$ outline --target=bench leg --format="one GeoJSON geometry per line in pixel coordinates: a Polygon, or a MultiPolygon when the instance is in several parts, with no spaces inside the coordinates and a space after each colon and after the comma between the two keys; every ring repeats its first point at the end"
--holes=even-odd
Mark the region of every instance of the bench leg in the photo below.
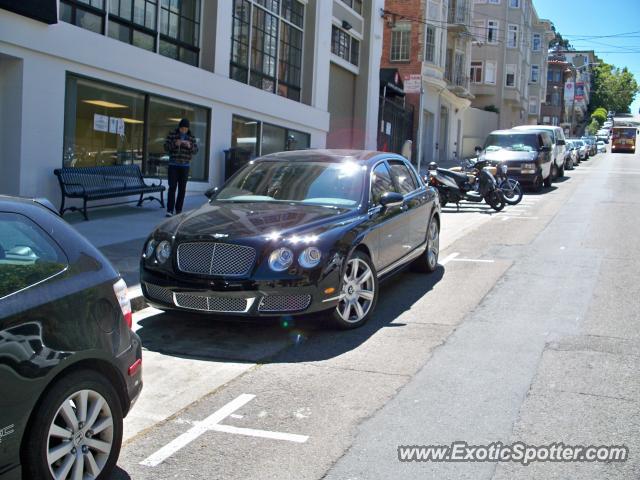
{"type": "Polygon", "coordinates": [[[85,221],[88,221],[87,206],[87,200],[85,197],[83,200],[83,213],[85,221]]]}
{"type": "Polygon", "coordinates": [[[164,191],[161,191],[160,194],[160,200],[161,206],[164,210],[165,207],[164,196],[164,191]]]}
{"type": "Polygon", "coordinates": [[[142,206],[143,200],[143,195],[145,194],[140,194],[139,200],[137,204],[138,207],[142,206]]]}
{"type": "Polygon", "coordinates": [[[64,210],[65,204],[65,197],[63,193],[62,198],[60,209],[59,211],[60,217],[64,217],[63,216],[65,209],[64,210]]]}

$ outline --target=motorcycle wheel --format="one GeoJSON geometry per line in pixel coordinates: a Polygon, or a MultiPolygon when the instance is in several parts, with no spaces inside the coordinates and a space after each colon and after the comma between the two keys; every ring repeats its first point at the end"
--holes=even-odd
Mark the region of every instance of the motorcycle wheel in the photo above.
{"type": "Polygon", "coordinates": [[[510,205],[517,205],[522,200],[523,196],[523,192],[521,187],[518,181],[510,178],[502,181],[499,186],[500,190],[502,191],[505,202],[510,205]]]}
{"type": "Polygon", "coordinates": [[[485,197],[485,201],[496,211],[500,211],[504,208],[506,204],[504,196],[501,190],[497,189],[493,191],[488,193],[485,197]]]}

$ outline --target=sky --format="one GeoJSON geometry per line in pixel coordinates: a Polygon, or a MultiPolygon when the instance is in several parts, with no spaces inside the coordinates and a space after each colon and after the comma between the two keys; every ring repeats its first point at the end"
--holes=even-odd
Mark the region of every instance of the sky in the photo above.
{"type": "MultiPolygon", "coordinates": [[[[605,62],[621,68],[626,66],[634,76],[640,85],[640,0],[532,0],[539,17],[550,20],[554,23],[556,30],[578,50],[592,50],[605,62]]],[[[631,113],[638,114],[640,107],[640,94],[638,94],[631,106],[631,113]]]]}

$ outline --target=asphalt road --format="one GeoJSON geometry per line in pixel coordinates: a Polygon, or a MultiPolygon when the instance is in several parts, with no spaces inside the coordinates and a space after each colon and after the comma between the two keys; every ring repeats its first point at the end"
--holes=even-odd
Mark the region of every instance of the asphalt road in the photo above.
{"type": "Polygon", "coordinates": [[[523,203],[496,214],[479,205],[465,205],[460,211],[445,209],[440,268],[432,275],[404,273],[383,284],[373,321],[356,331],[334,332],[306,319],[227,324],[220,319],[181,316],[147,309],[135,315],[144,346],[144,393],[125,422],[125,442],[114,479],[398,479],[403,478],[438,479],[623,479],[640,478],[640,375],[640,288],[639,205],[640,159],[637,155],[601,154],[589,160],[541,195],[526,194],[523,203]],[[448,444],[455,441],[479,444],[524,442],[537,445],[559,442],[574,445],[627,445],[632,455],[625,463],[538,463],[524,467],[515,463],[398,462],[398,446],[448,444]]]}

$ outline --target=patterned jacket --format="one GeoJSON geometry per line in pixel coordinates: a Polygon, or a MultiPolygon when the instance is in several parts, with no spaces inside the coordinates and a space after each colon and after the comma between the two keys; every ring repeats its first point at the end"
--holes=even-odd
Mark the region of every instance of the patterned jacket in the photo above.
{"type": "Polygon", "coordinates": [[[168,134],[165,140],[164,149],[170,156],[170,160],[169,164],[172,165],[189,166],[192,156],[198,153],[198,147],[196,139],[191,133],[191,131],[187,131],[187,139],[191,144],[190,148],[181,145],[176,147],[175,141],[180,139],[180,133],[178,129],[175,129],[168,134]]]}

